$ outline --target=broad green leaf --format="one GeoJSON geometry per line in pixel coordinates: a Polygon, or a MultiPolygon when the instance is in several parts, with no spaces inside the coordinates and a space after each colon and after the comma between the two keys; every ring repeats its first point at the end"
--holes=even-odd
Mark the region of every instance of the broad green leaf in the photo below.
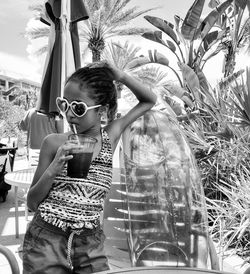
{"type": "Polygon", "coordinates": [[[195,0],[195,1],[189,10],[184,20],[181,28],[181,32],[184,38],[188,40],[193,40],[194,35],[196,31],[198,25],[200,21],[200,17],[204,6],[205,0],[195,0]]]}
{"type": "Polygon", "coordinates": [[[214,31],[209,33],[204,37],[203,42],[204,50],[207,51],[210,47],[211,44],[216,40],[217,40],[219,33],[218,31],[214,31]]]}
{"type": "Polygon", "coordinates": [[[234,0],[227,0],[221,4],[209,13],[201,23],[197,31],[197,35],[201,35],[199,36],[203,39],[215,24],[224,11],[230,6],[233,1],[234,0]]]}
{"type": "Polygon", "coordinates": [[[220,0],[210,0],[208,4],[208,6],[212,9],[216,8],[220,3],[220,0]]]}
{"type": "Polygon", "coordinates": [[[250,1],[247,1],[247,6],[249,14],[250,12],[250,1]]]}
{"type": "Polygon", "coordinates": [[[168,66],[169,66],[169,61],[164,55],[160,53],[156,50],[154,50],[153,56],[153,60],[150,60],[153,62],[168,66]]]}
{"type": "Polygon", "coordinates": [[[174,95],[179,98],[190,107],[193,108],[194,105],[192,101],[188,96],[188,91],[184,88],[177,85],[167,84],[168,85],[164,85],[164,88],[168,90],[172,95],[174,95]]]}
{"type": "Polygon", "coordinates": [[[141,56],[139,57],[138,57],[134,59],[130,62],[128,63],[127,68],[130,69],[134,69],[139,67],[145,65],[149,64],[150,62],[148,58],[149,57],[141,56]]]}
{"type": "Polygon", "coordinates": [[[186,84],[189,89],[193,94],[195,98],[199,98],[200,97],[200,93],[196,90],[200,89],[200,86],[198,77],[194,70],[186,64],[184,63],[178,63],[179,66],[181,70],[183,78],[186,84]]]}
{"type": "Polygon", "coordinates": [[[249,2],[248,0],[235,0],[235,2],[236,6],[240,7],[243,11],[246,7],[248,1],[249,2]]]}
{"type": "Polygon", "coordinates": [[[179,30],[181,19],[178,15],[175,15],[174,17],[175,21],[176,29],[179,30]]]}
{"type": "Polygon", "coordinates": [[[166,40],[166,42],[168,46],[171,50],[173,52],[177,51],[176,50],[176,47],[174,43],[169,40],[166,40]]]}
{"type": "Polygon", "coordinates": [[[219,42],[224,35],[225,34],[225,30],[219,32],[218,31],[214,31],[207,34],[204,38],[200,44],[199,49],[198,47],[197,53],[195,58],[195,62],[198,66],[200,63],[200,62],[205,54],[207,53],[207,51],[211,49],[211,48],[215,43],[219,42]]]}
{"type": "Polygon", "coordinates": [[[160,31],[148,31],[150,32],[146,32],[142,34],[142,38],[143,37],[154,42],[160,43],[161,44],[165,46],[166,46],[165,42],[162,39],[162,32],[160,31]]]}
{"type": "Polygon", "coordinates": [[[189,106],[189,107],[193,108],[194,106],[194,104],[190,98],[185,95],[180,99],[183,99],[181,100],[189,106]]]}
{"type": "Polygon", "coordinates": [[[152,50],[148,50],[149,58],[150,61],[153,62],[154,62],[154,58],[152,50]]]}
{"type": "Polygon", "coordinates": [[[208,81],[207,80],[204,73],[203,72],[200,68],[200,67],[197,66],[195,69],[196,74],[199,80],[199,84],[201,89],[204,91],[208,91],[209,89],[208,81]]]}
{"type": "Polygon", "coordinates": [[[145,65],[152,63],[156,63],[161,64],[167,66],[169,66],[169,61],[164,55],[160,53],[156,50],[152,51],[153,50],[148,50],[149,57],[143,56],[138,57],[133,60],[130,62],[129,63],[127,67],[129,68],[127,69],[134,69],[139,67],[145,65]]]}
{"type": "Polygon", "coordinates": [[[173,39],[176,44],[177,44],[181,43],[179,42],[176,34],[173,28],[173,25],[170,23],[160,18],[151,16],[144,16],[145,19],[150,23],[161,30],[173,39]]]}
{"type": "Polygon", "coordinates": [[[187,90],[182,87],[178,86],[179,85],[174,85],[171,83],[172,84],[167,83],[169,84],[165,84],[164,87],[166,89],[173,95],[177,96],[178,98],[182,98],[187,92],[187,90]]]}
{"type": "Polygon", "coordinates": [[[195,64],[198,66],[199,66],[202,59],[206,52],[203,46],[203,43],[201,43],[201,45],[199,47],[195,56],[194,63],[195,64]]]}

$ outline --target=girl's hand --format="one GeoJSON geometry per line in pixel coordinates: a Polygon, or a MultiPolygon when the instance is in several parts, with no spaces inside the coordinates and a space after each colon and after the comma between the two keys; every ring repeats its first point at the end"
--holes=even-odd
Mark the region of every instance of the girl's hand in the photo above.
{"type": "Polygon", "coordinates": [[[105,67],[107,68],[112,72],[113,76],[113,80],[116,81],[120,81],[122,78],[124,74],[125,73],[110,63],[106,60],[103,60],[103,61],[92,63],[87,66],[91,68],[105,67]]]}
{"type": "Polygon", "coordinates": [[[73,158],[73,156],[71,153],[73,148],[75,150],[80,149],[83,147],[77,143],[79,142],[72,140],[69,141],[66,141],[64,144],[59,147],[55,156],[53,160],[50,165],[49,169],[56,175],[61,172],[64,167],[65,163],[69,160],[73,158]]]}

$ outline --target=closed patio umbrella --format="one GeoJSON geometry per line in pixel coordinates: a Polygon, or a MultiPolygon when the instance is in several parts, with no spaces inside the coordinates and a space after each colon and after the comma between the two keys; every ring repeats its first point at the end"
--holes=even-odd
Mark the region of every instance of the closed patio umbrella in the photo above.
{"type": "Polygon", "coordinates": [[[38,101],[37,110],[47,114],[52,113],[57,114],[58,110],[56,104],[56,97],[63,95],[63,88],[65,80],[73,71],[81,66],[80,51],[77,23],[79,21],[88,19],[88,14],[82,0],[48,0],[45,4],[45,17],[41,17],[41,21],[50,26],[50,32],[47,57],[45,63],[40,94],[38,101]]]}

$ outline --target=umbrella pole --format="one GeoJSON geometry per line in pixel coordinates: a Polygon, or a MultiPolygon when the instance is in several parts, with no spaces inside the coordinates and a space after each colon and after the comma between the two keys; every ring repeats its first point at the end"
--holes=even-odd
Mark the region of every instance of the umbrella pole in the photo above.
{"type": "Polygon", "coordinates": [[[66,48],[65,43],[66,43],[66,39],[65,32],[66,34],[67,14],[67,0],[61,0],[61,14],[60,18],[61,30],[61,93],[61,97],[63,97],[63,93],[65,80],[66,78],[65,71],[65,56],[66,56],[65,52],[66,48]]]}
{"type": "MultiPolygon", "coordinates": [[[[61,0],[61,14],[60,18],[61,30],[61,80],[60,96],[63,97],[64,92],[64,88],[66,77],[66,31],[68,26],[66,25],[69,23],[70,7],[70,0],[61,0]]],[[[69,126],[66,119],[64,117],[64,132],[68,131],[69,130],[69,126]]]]}

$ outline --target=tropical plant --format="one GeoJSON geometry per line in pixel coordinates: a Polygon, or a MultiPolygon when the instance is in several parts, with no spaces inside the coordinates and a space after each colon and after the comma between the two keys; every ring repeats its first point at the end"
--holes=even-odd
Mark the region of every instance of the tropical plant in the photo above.
{"type": "Polygon", "coordinates": [[[219,82],[219,90],[224,90],[228,88],[229,88],[230,85],[237,80],[238,77],[243,74],[245,70],[243,69],[241,69],[237,71],[226,77],[222,78],[219,82]]]}
{"type": "Polygon", "coordinates": [[[232,105],[231,103],[232,108],[231,117],[234,123],[244,128],[248,131],[249,131],[250,125],[250,72],[248,67],[246,70],[246,84],[244,84],[243,76],[240,84],[236,81],[235,80],[235,85],[231,85],[231,91],[233,92],[232,101],[232,105]]]}
{"type": "Polygon", "coordinates": [[[14,137],[18,136],[19,132],[18,125],[22,118],[23,118],[25,111],[24,109],[19,107],[20,106],[13,105],[13,103],[4,100],[0,100],[0,127],[0,134],[1,138],[12,137],[14,137]]]}
{"type": "MultiPolygon", "coordinates": [[[[82,23],[79,22],[79,37],[81,42],[87,42],[87,49],[91,51],[93,61],[98,61],[106,45],[106,40],[112,37],[116,36],[139,35],[145,32],[146,28],[133,27],[129,26],[129,23],[136,18],[157,8],[146,9],[139,11],[137,7],[127,8],[131,0],[88,0],[83,2],[89,12],[89,19],[82,23]]],[[[26,32],[26,36],[31,39],[35,39],[43,37],[48,37],[49,33],[48,27],[42,26],[43,27],[28,29],[26,32]]],[[[44,13],[43,5],[41,4],[31,5],[30,9],[37,13],[35,17],[36,20],[40,19],[40,15],[44,13]]],[[[47,45],[37,51],[37,53],[42,53],[46,51],[47,45]]]]}
{"type": "Polygon", "coordinates": [[[245,77],[241,77],[241,82],[237,81],[230,84],[230,89],[220,89],[218,85],[215,89],[209,89],[209,92],[201,92],[202,100],[198,101],[199,108],[199,112],[192,116],[188,116],[186,120],[181,120],[181,124],[189,140],[195,154],[199,168],[205,193],[209,215],[210,232],[213,240],[217,242],[223,252],[234,247],[236,252],[249,261],[250,254],[247,250],[249,239],[249,232],[248,228],[249,218],[249,199],[248,182],[250,177],[249,168],[250,163],[249,158],[250,154],[249,145],[249,84],[250,78],[249,71],[247,68],[245,77]]]}
{"type": "Polygon", "coordinates": [[[148,57],[145,56],[138,61],[138,65],[145,64],[152,62],[167,66],[169,68],[174,72],[181,87],[183,87],[189,91],[193,100],[202,99],[200,95],[199,89],[206,91],[209,89],[209,84],[202,70],[206,62],[222,50],[220,43],[227,30],[215,28],[218,21],[224,13],[231,5],[234,0],[228,0],[217,6],[202,20],[201,19],[205,0],[195,0],[193,4],[188,11],[184,20],[177,16],[175,16],[175,25],[163,19],[147,15],[144,18],[159,30],[146,32],[142,36],[145,38],[158,43],[169,49],[170,51],[175,57],[181,73],[179,73],[166,57],[157,51],[150,51],[148,57]],[[164,35],[171,39],[165,40],[163,36],[164,35]]]}
{"type": "Polygon", "coordinates": [[[19,89],[15,91],[12,92],[13,98],[14,96],[13,105],[19,106],[20,108],[24,108],[26,111],[31,108],[35,107],[37,103],[38,93],[36,89],[31,88],[29,89],[19,89]]]}
{"type": "Polygon", "coordinates": [[[245,0],[234,0],[231,6],[225,10],[219,20],[217,21],[216,26],[222,30],[226,30],[222,40],[219,46],[225,52],[225,56],[223,66],[224,78],[230,75],[234,72],[235,64],[235,59],[236,55],[242,48],[247,47],[247,52],[249,52],[250,32],[250,20],[249,15],[250,9],[250,5],[249,1],[245,0]],[[246,14],[248,10],[248,16],[246,14]]]}
{"type": "MultiPolygon", "coordinates": [[[[249,225],[250,221],[249,202],[249,179],[250,175],[249,170],[249,162],[245,161],[241,161],[243,162],[242,168],[236,174],[228,172],[226,181],[221,178],[216,182],[213,183],[214,189],[224,196],[222,200],[214,197],[207,197],[207,204],[210,214],[210,218],[211,222],[210,231],[213,238],[218,244],[220,246],[221,256],[230,248],[234,248],[236,253],[240,255],[244,259],[249,262],[249,225]]],[[[243,151],[249,155],[249,149],[246,145],[240,147],[245,149],[243,151]]]]}
{"type": "MultiPolygon", "coordinates": [[[[123,44],[119,42],[115,43],[113,42],[109,43],[103,53],[102,58],[108,60],[116,67],[130,73],[135,77],[144,83],[148,84],[152,88],[163,98],[166,96],[169,98],[171,94],[165,86],[170,86],[170,82],[167,78],[167,73],[163,71],[158,67],[152,65],[134,68],[134,60],[136,60],[141,49],[141,48],[135,46],[127,41],[123,44]]],[[[127,88],[120,83],[117,83],[118,93],[118,98],[120,98],[120,94],[122,89],[124,90],[123,94],[123,98],[128,101],[132,103],[136,101],[135,97],[129,92],[127,88]]]]}
{"type": "Polygon", "coordinates": [[[170,82],[166,79],[168,74],[162,70],[158,67],[151,65],[145,67],[143,66],[134,66],[134,62],[136,62],[141,49],[142,48],[138,47],[127,41],[123,44],[119,42],[111,42],[108,46],[103,53],[102,58],[110,61],[113,65],[122,70],[132,73],[134,76],[153,87],[162,87],[170,82]]]}
{"type": "MultiPolygon", "coordinates": [[[[111,41],[110,42],[107,46],[103,51],[102,55],[102,59],[110,60],[108,61],[114,66],[122,70],[128,70],[128,65],[132,60],[136,58],[137,55],[140,50],[140,47],[137,47],[127,41],[123,44],[119,42],[115,43],[111,41]]],[[[121,92],[123,85],[119,82],[115,83],[117,84],[118,98],[122,97],[121,96],[121,92]]]]}
{"type": "Polygon", "coordinates": [[[124,70],[128,69],[128,64],[136,58],[139,53],[141,49],[141,48],[136,46],[130,42],[126,41],[123,43],[110,41],[107,46],[104,50],[102,54],[102,59],[104,59],[108,60],[116,67],[122,70],[124,70]]]}

